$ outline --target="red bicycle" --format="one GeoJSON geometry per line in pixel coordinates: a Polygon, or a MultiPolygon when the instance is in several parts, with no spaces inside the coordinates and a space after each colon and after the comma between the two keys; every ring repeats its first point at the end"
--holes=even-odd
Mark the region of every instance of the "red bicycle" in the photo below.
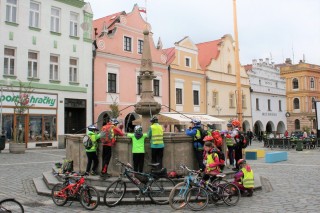
{"type": "Polygon", "coordinates": [[[80,200],[81,205],[88,210],[93,210],[97,208],[100,200],[100,196],[98,190],[95,188],[86,184],[85,185],[85,180],[84,176],[87,174],[81,174],[75,173],[65,174],[55,173],[55,175],[63,178],[63,183],[59,183],[55,185],[52,189],[51,197],[52,197],[54,203],[58,206],[64,206],[67,202],[67,201],[71,199],[75,199],[80,200]]]}

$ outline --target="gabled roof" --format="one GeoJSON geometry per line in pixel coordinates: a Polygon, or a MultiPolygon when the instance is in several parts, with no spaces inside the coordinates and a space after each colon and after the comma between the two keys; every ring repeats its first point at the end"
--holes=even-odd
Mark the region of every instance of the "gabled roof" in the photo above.
{"type": "Polygon", "coordinates": [[[200,66],[203,69],[201,70],[205,70],[207,66],[211,63],[212,59],[217,59],[219,55],[220,52],[218,47],[219,45],[222,41],[222,39],[218,39],[218,40],[211,41],[197,44],[196,45],[198,48],[198,58],[200,66]]]}
{"type": "Polygon", "coordinates": [[[248,65],[244,65],[245,72],[246,71],[252,70],[252,64],[246,64],[248,65]]]}
{"type": "Polygon", "coordinates": [[[170,47],[172,48],[164,49],[163,52],[165,53],[167,57],[167,62],[165,63],[169,64],[173,63],[172,62],[175,58],[175,47],[170,47]]]}
{"type": "Polygon", "coordinates": [[[122,12],[118,12],[101,18],[97,19],[93,21],[93,27],[96,28],[97,28],[97,32],[100,33],[102,29],[103,25],[103,23],[105,23],[107,28],[108,28],[118,19],[120,15],[124,15],[126,14],[125,11],[120,11],[122,12]]]}

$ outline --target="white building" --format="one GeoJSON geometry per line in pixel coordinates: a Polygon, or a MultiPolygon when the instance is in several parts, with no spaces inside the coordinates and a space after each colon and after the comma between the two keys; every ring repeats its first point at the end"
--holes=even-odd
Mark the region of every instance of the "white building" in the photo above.
{"type": "Polygon", "coordinates": [[[90,5],[81,0],[0,0],[0,30],[1,34],[0,45],[0,84],[2,85],[1,100],[2,123],[0,124],[10,141],[13,137],[13,130],[15,125],[22,130],[19,137],[23,137],[30,147],[34,146],[39,143],[56,146],[57,137],[64,134],[78,132],[85,132],[85,127],[92,122],[92,81],[92,11],[90,5]],[[20,82],[27,84],[31,81],[31,86],[34,90],[29,96],[29,110],[25,111],[23,118],[20,123],[14,111],[15,106],[15,96],[19,95],[20,82]]]}
{"type": "Polygon", "coordinates": [[[251,94],[251,106],[252,110],[253,130],[256,135],[260,135],[262,130],[262,132],[277,134],[284,134],[286,128],[286,93],[285,80],[280,78],[280,70],[276,68],[273,62],[270,62],[267,57],[266,60],[260,59],[258,61],[254,59],[252,65],[245,65],[250,80],[251,94]]]}

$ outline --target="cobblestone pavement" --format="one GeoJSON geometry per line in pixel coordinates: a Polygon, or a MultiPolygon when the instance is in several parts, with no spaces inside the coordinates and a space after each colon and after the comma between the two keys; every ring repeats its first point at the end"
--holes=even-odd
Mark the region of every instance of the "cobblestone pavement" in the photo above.
{"type": "MultiPolygon", "coordinates": [[[[293,150],[288,150],[288,161],[280,162],[273,164],[268,164],[264,162],[264,158],[256,160],[249,161],[255,173],[260,173],[263,189],[255,192],[253,197],[243,197],[237,206],[233,207],[222,205],[217,206],[209,205],[205,210],[205,212],[256,212],[313,212],[320,212],[320,189],[319,185],[320,169],[319,161],[320,159],[320,152],[318,148],[317,150],[305,150],[301,152],[293,150]]],[[[27,150],[25,154],[10,154],[7,149],[0,153],[0,199],[14,197],[24,205],[26,212],[87,212],[80,206],[79,202],[75,202],[70,206],[59,207],[54,205],[50,197],[42,196],[37,195],[32,179],[41,176],[43,172],[50,171],[55,162],[60,162],[65,155],[65,150],[41,148],[43,149],[37,149],[27,150]]],[[[138,204],[140,205],[121,205],[113,208],[109,208],[103,205],[98,207],[94,212],[174,212],[170,206],[146,205],[138,204]]],[[[254,142],[251,148],[261,148],[263,143],[254,142]]],[[[179,212],[190,212],[188,209],[179,212]]],[[[271,151],[269,148],[264,150],[271,151]]]]}

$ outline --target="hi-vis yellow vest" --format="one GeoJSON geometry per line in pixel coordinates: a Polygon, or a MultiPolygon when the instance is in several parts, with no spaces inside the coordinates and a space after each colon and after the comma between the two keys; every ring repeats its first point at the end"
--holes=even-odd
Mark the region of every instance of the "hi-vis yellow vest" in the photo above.
{"type": "MultiPolygon", "coordinates": [[[[207,157],[207,165],[211,165],[209,164],[214,163],[214,158],[218,157],[218,154],[216,153],[211,153],[213,154],[208,154],[207,157]]],[[[209,172],[215,170],[219,170],[219,168],[217,167],[211,167],[213,168],[207,167],[207,172],[209,172]]]]}
{"type": "Polygon", "coordinates": [[[151,139],[153,144],[161,144],[165,143],[163,141],[163,130],[161,126],[162,125],[156,124],[158,125],[152,124],[151,127],[152,133],[152,137],[151,139]]]}
{"type": "Polygon", "coordinates": [[[244,176],[245,177],[241,178],[241,181],[244,187],[247,188],[253,188],[254,186],[254,176],[253,171],[252,169],[249,173],[246,169],[247,168],[242,168],[241,171],[243,172],[244,176]]]}

